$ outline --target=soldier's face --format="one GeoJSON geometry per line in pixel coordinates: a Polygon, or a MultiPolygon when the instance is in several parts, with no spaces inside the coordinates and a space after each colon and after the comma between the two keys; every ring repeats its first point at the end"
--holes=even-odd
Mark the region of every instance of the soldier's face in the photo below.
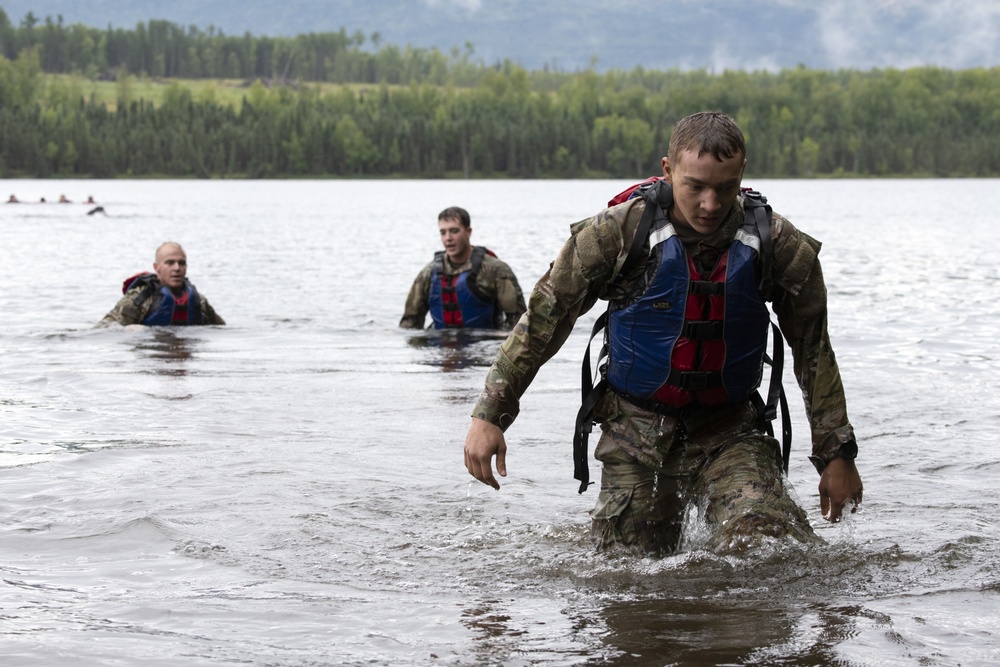
{"type": "Polygon", "coordinates": [[[154,269],[161,283],[171,289],[178,289],[184,284],[187,266],[185,253],[179,248],[172,246],[165,246],[160,250],[154,263],[154,269]]]}
{"type": "Polygon", "coordinates": [[[734,204],[739,192],[746,160],[742,155],[719,161],[710,152],[698,156],[697,150],[687,149],[672,158],[664,157],[662,163],[664,177],[673,187],[674,205],[670,215],[672,221],[689,227],[702,234],[711,234],[721,225],[734,204]]]}
{"type": "Polygon", "coordinates": [[[465,261],[470,253],[471,244],[470,239],[472,230],[471,226],[467,228],[463,226],[460,220],[456,218],[439,219],[439,230],[442,243],[449,261],[453,263],[460,263],[465,261]]]}

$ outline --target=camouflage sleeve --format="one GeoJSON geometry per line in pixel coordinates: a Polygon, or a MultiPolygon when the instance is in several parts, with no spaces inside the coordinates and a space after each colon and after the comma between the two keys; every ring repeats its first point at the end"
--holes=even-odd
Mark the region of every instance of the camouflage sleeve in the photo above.
{"type": "Polygon", "coordinates": [[[428,263],[417,276],[412,285],[405,303],[404,313],[398,325],[403,328],[423,329],[428,308],[429,286],[430,277],[432,270],[432,263],[428,263]]]}
{"type": "Polygon", "coordinates": [[[225,325],[226,323],[222,317],[218,315],[206,298],[202,296],[200,299],[201,303],[202,319],[205,324],[212,325],[225,325]]]}
{"type": "Polygon", "coordinates": [[[487,255],[480,270],[477,280],[477,286],[483,294],[491,297],[500,308],[504,315],[504,325],[506,329],[512,328],[520,318],[526,309],[524,296],[516,277],[510,267],[503,261],[487,255]]]}
{"type": "Polygon", "coordinates": [[[619,272],[626,256],[644,205],[642,200],[636,199],[574,224],[571,228],[571,235],[548,270],[531,292],[526,311],[502,345],[486,378],[485,386],[472,415],[490,422],[506,430],[519,413],[519,400],[542,365],[558,351],[569,335],[578,317],[591,308],[598,299],[607,297],[609,283],[619,272]]]}
{"type": "Polygon", "coordinates": [[[841,444],[854,440],[854,431],[848,419],[844,388],[828,332],[827,292],[818,255],[821,244],[796,228],[781,216],[775,215],[774,275],[777,288],[773,305],[782,332],[792,351],[795,375],[803,396],[812,434],[812,454],[810,458],[819,471],[836,456],[841,444]]]}
{"type": "Polygon", "coordinates": [[[151,299],[146,299],[137,306],[135,302],[140,293],[142,288],[134,288],[126,293],[104,317],[96,326],[101,327],[106,327],[114,323],[118,323],[122,325],[140,324],[145,318],[148,312],[148,307],[151,299]]]}

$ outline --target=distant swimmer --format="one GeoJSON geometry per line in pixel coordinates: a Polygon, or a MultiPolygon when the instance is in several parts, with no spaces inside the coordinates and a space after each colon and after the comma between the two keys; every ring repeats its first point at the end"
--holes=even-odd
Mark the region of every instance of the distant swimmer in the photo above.
{"type": "Polygon", "coordinates": [[[59,199],[59,203],[73,203],[63,194],[61,194],[59,199]]]}
{"type": "Polygon", "coordinates": [[[12,193],[7,201],[7,203],[20,203],[16,196],[12,193]]]}
{"type": "Polygon", "coordinates": [[[90,197],[89,195],[85,203],[88,204],[94,204],[96,203],[92,195],[90,197]]]}
{"type": "Polygon", "coordinates": [[[96,207],[88,211],[87,214],[88,216],[93,215],[97,213],[106,214],[105,210],[103,206],[96,206],[96,207]]]}
{"type": "Polygon", "coordinates": [[[44,196],[40,198],[39,203],[46,203],[46,200],[44,196]]]}

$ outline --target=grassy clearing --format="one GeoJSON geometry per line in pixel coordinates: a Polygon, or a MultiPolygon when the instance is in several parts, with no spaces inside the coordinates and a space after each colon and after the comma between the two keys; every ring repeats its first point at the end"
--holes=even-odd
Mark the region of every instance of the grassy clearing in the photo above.
{"type": "MultiPolygon", "coordinates": [[[[114,111],[123,87],[127,92],[127,97],[133,101],[143,100],[157,106],[162,105],[167,90],[172,86],[179,86],[190,91],[195,102],[206,102],[240,108],[252,82],[234,79],[170,79],[129,76],[125,82],[95,80],[76,75],[46,74],[42,77],[45,82],[42,97],[62,96],[74,100],[82,98],[96,102],[114,111]]],[[[372,89],[378,87],[370,84],[340,84],[311,82],[297,87],[315,90],[322,94],[349,89],[355,92],[372,89]]]]}
{"type": "Polygon", "coordinates": [[[174,79],[157,79],[131,76],[124,82],[94,80],[79,76],[53,74],[44,76],[47,95],[65,95],[72,98],[83,98],[103,105],[112,110],[116,108],[118,100],[124,88],[129,99],[150,102],[157,106],[163,103],[165,93],[171,85],[177,85],[190,91],[194,100],[201,102],[212,102],[239,108],[250,85],[240,80],[174,79]]]}

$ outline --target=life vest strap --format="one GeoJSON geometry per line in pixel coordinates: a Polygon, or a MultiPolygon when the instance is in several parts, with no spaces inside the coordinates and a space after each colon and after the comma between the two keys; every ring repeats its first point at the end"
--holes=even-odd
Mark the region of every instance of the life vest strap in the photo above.
{"type": "Polygon", "coordinates": [[[655,400],[638,397],[616,390],[617,396],[623,400],[647,411],[667,416],[679,416],[684,414],[685,408],[677,408],[655,400]]]}
{"type": "Polygon", "coordinates": [[[686,321],[683,326],[681,335],[686,338],[694,340],[716,340],[723,338],[724,328],[724,323],[721,321],[686,321]]]}
{"type": "Polygon", "coordinates": [[[671,369],[666,380],[665,384],[671,385],[687,391],[701,391],[715,389],[723,386],[723,381],[721,372],[702,371],[680,371],[676,369],[671,369]]]}
{"type": "Polygon", "coordinates": [[[723,295],[725,291],[725,283],[720,281],[716,282],[710,281],[691,281],[689,289],[689,293],[695,295],[706,295],[710,296],[719,295],[723,295]]]}

